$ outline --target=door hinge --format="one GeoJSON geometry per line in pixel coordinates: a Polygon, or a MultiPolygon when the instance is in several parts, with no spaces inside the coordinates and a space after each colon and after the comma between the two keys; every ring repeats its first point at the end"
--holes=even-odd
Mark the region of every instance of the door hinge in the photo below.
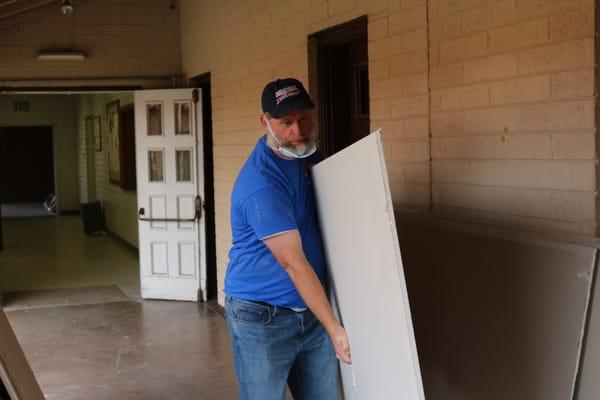
{"type": "Polygon", "coordinates": [[[194,104],[195,103],[198,103],[199,99],[199,90],[197,89],[193,89],[192,95],[194,104]]]}

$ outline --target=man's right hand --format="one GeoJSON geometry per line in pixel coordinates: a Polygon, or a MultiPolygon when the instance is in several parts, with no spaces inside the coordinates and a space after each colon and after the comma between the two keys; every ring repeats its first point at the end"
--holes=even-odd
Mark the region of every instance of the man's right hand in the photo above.
{"type": "Polygon", "coordinates": [[[337,357],[342,361],[347,364],[352,364],[350,349],[349,341],[345,330],[342,326],[338,324],[330,333],[330,337],[332,341],[337,357]]]}
{"type": "Polygon", "coordinates": [[[346,363],[351,364],[350,347],[346,332],[334,315],[321,283],[305,256],[302,245],[300,234],[297,230],[292,230],[264,239],[263,242],[272,253],[279,263],[287,272],[305,303],[319,320],[330,336],[336,353],[339,359],[346,363]]]}

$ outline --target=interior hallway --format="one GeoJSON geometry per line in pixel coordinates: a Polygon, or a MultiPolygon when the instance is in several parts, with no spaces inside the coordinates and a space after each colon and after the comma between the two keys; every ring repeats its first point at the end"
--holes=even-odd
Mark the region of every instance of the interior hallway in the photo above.
{"type": "Polygon", "coordinates": [[[203,304],[178,302],[146,301],[139,299],[138,257],[134,250],[107,235],[95,237],[84,236],[80,216],[39,219],[3,220],[4,236],[4,250],[0,252],[0,292],[9,292],[5,300],[17,299],[5,311],[46,398],[66,400],[85,399],[235,399],[237,388],[225,320],[203,304]]]}

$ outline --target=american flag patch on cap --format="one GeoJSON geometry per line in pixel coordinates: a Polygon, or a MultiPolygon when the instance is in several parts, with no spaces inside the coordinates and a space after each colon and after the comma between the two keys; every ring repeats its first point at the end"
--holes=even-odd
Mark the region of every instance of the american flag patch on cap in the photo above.
{"type": "Polygon", "coordinates": [[[284,88],[280,89],[275,92],[276,102],[277,106],[278,105],[284,100],[289,97],[297,95],[301,94],[300,93],[300,91],[295,84],[291,86],[288,86],[284,88]]]}

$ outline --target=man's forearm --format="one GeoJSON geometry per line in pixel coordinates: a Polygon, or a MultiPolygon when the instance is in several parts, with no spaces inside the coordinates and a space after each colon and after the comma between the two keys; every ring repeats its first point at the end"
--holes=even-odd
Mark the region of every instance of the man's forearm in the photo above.
{"type": "Polygon", "coordinates": [[[334,315],[330,304],[319,279],[313,269],[307,261],[298,261],[296,265],[290,265],[286,269],[290,277],[297,289],[301,297],[313,313],[322,324],[326,330],[330,333],[339,325],[334,315]]]}
{"type": "Polygon", "coordinates": [[[330,336],[336,353],[341,360],[347,363],[351,363],[350,347],[346,331],[336,319],[321,283],[312,267],[307,260],[302,249],[301,239],[298,231],[289,231],[264,240],[265,245],[269,248],[282,267],[286,270],[300,295],[306,304],[321,323],[330,336]]]}

